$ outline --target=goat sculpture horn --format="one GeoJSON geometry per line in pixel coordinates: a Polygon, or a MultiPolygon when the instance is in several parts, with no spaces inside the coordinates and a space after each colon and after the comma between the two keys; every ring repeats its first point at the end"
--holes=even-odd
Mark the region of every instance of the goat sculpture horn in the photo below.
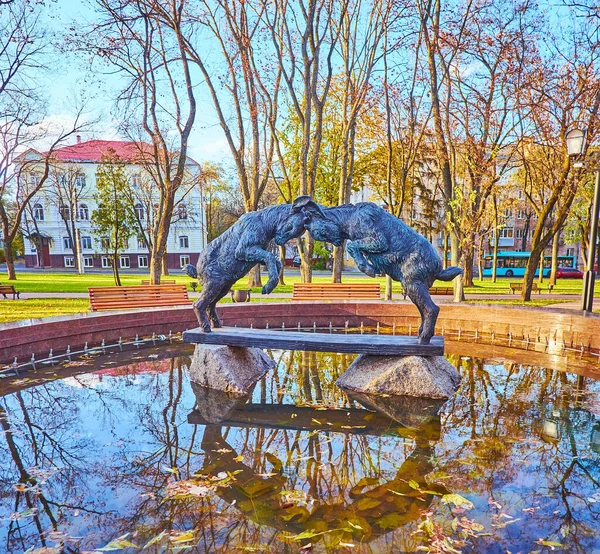
{"type": "Polygon", "coordinates": [[[325,215],[318,204],[312,200],[309,195],[302,195],[295,199],[292,205],[291,212],[296,213],[303,211],[311,213],[318,213],[321,217],[325,217],[325,215]]]}

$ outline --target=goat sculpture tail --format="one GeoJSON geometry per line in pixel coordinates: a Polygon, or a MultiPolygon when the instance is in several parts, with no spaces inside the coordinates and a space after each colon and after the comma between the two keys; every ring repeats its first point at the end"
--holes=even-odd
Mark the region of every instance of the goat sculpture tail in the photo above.
{"type": "Polygon", "coordinates": [[[189,277],[195,279],[198,277],[197,272],[197,267],[191,264],[187,264],[185,268],[185,271],[189,277]]]}
{"type": "Polygon", "coordinates": [[[442,271],[438,274],[437,279],[444,281],[452,281],[456,277],[463,274],[464,272],[462,268],[455,266],[451,266],[446,269],[442,271]]]}

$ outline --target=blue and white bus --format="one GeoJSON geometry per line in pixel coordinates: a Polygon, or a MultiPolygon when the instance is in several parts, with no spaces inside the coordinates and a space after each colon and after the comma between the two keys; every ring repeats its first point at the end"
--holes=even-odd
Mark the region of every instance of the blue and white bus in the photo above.
{"type": "MultiPolygon", "coordinates": [[[[497,256],[497,270],[496,275],[499,277],[524,277],[526,266],[530,256],[530,252],[499,252],[497,256]]],[[[558,267],[573,268],[577,268],[577,261],[575,256],[558,256],[557,261],[558,267]]],[[[484,262],[483,277],[492,277],[493,261],[493,256],[489,255],[484,257],[484,262]]],[[[544,256],[544,276],[549,277],[551,269],[552,256],[544,256]]],[[[536,277],[539,273],[539,268],[536,272],[536,277]]]]}

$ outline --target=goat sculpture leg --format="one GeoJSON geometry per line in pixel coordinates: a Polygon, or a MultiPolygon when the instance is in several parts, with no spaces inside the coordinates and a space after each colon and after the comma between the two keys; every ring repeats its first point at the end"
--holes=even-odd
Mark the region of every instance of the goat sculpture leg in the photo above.
{"type": "Polygon", "coordinates": [[[439,312],[439,307],[433,301],[429,293],[429,288],[425,282],[418,281],[408,282],[403,284],[405,290],[410,299],[417,307],[421,313],[422,321],[419,332],[419,344],[429,344],[431,338],[434,334],[435,330],[435,326],[439,312]]]}
{"type": "Polygon", "coordinates": [[[365,254],[378,254],[384,252],[388,249],[388,242],[384,237],[377,235],[372,235],[359,240],[349,241],[347,244],[347,251],[353,258],[357,264],[357,267],[368,276],[375,277],[377,272],[375,268],[365,255],[365,254]]]}
{"type": "MultiPolygon", "coordinates": [[[[271,253],[256,246],[245,249],[242,254],[243,256],[243,261],[258,263],[262,262],[265,263],[269,277],[268,282],[262,287],[262,294],[268,294],[272,292],[279,282],[279,275],[281,268],[281,263],[278,258],[271,253]]],[[[235,256],[238,256],[237,251],[235,256]]]]}
{"type": "Polygon", "coordinates": [[[214,301],[211,302],[208,307],[208,314],[213,328],[218,328],[222,327],[222,324],[216,310],[216,305],[220,299],[227,295],[233,283],[227,283],[221,290],[217,296],[214,301]]]}
{"type": "MultiPolygon", "coordinates": [[[[227,292],[231,285],[230,281],[226,283],[220,282],[212,283],[209,281],[204,283],[199,298],[193,303],[193,308],[198,319],[200,326],[204,332],[211,332],[211,324],[207,312],[210,312],[211,318],[216,315],[215,306],[219,299],[223,297],[227,292]],[[226,289],[224,294],[223,289],[226,289]]],[[[219,320],[217,315],[216,321],[220,324],[219,320]]],[[[213,317],[213,322],[215,321],[213,317]]],[[[215,325],[216,327],[220,325],[215,325]]]]}

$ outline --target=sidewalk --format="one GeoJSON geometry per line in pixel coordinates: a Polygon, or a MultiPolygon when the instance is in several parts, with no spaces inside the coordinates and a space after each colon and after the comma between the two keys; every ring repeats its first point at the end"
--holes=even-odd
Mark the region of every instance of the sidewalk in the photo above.
{"type": "MultiPolygon", "coordinates": [[[[88,293],[82,292],[77,293],[59,292],[23,292],[20,299],[49,298],[88,298],[88,293]]],[[[466,295],[466,300],[518,300],[520,296],[513,294],[472,293],[466,295]]],[[[574,306],[578,306],[581,294],[564,294],[558,293],[550,294],[546,293],[532,295],[532,300],[541,299],[572,300],[574,306]]],[[[251,297],[253,301],[257,301],[262,298],[281,299],[291,299],[292,293],[273,293],[269,295],[263,295],[259,293],[253,293],[251,297]]],[[[453,302],[451,295],[433,295],[433,298],[439,303],[453,302]]],[[[405,301],[402,294],[396,293],[393,296],[393,301],[410,302],[407,298],[405,301]]],[[[555,305],[553,304],[549,307],[570,307],[571,303],[563,303],[555,305]]],[[[200,293],[189,291],[190,298],[197,298],[200,293]]],[[[571,309],[579,309],[575,307],[571,309]]]]}

